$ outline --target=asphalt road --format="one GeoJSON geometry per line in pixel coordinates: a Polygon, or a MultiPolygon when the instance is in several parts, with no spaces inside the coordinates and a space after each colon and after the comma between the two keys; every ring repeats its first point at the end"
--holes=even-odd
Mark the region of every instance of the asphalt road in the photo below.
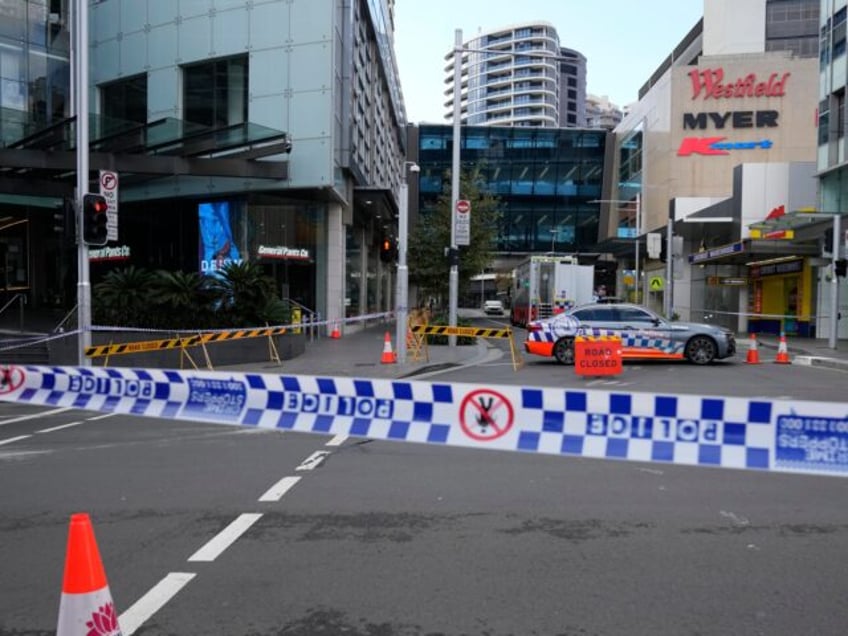
{"type": "MultiPolygon", "coordinates": [[[[48,635],[55,632],[69,515],[82,511],[90,513],[124,634],[249,636],[339,634],[358,636],[669,634],[843,634],[848,615],[843,557],[848,553],[848,493],[844,479],[459,449],[301,434],[0,404],[0,564],[0,636],[48,635]]],[[[704,367],[651,365],[617,379],[633,390],[655,390],[658,382],[724,391],[747,380],[750,391],[765,392],[774,379],[787,381],[771,390],[774,394],[814,400],[822,383],[833,400],[843,402],[839,371],[769,365],[761,368],[733,364],[704,367]]],[[[520,370],[520,383],[588,382],[544,361],[520,370]]],[[[482,385],[518,375],[502,358],[473,371],[482,385]]]]}

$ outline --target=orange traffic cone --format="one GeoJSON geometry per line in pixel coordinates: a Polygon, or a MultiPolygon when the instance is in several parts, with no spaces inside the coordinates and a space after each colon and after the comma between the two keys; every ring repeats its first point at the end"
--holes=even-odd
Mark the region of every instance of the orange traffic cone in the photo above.
{"type": "Polygon", "coordinates": [[[760,364],[756,335],[752,333],[750,336],[749,348],[746,359],[746,363],[751,364],[760,364]]]}
{"type": "Polygon", "coordinates": [[[339,328],[337,320],[334,324],[334,327],[331,333],[331,338],[334,339],[340,339],[341,337],[340,331],[339,328]]]}
{"type": "Polygon", "coordinates": [[[774,363],[787,364],[791,364],[788,352],[786,338],[784,332],[781,332],[778,350],[774,363]]]}
{"type": "Polygon", "coordinates": [[[389,364],[396,363],[396,355],[393,353],[392,348],[390,333],[386,330],[384,340],[384,346],[381,358],[381,363],[385,364],[389,364]]]}
{"type": "Polygon", "coordinates": [[[84,513],[71,515],[62,592],[56,636],[74,636],[84,634],[91,636],[122,636],[117,613],[112,600],[89,515],[84,513]]]}

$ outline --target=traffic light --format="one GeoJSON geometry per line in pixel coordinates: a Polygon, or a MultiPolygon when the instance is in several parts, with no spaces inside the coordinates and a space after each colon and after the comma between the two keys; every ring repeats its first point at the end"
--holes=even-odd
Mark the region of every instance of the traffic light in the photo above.
{"type": "Polygon", "coordinates": [[[84,194],[83,199],[82,221],[83,225],[83,239],[85,244],[101,246],[107,244],[107,215],[108,205],[105,198],[101,195],[95,194],[84,194]]]}
{"type": "Polygon", "coordinates": [[[389,237],[384,237],[381,242],[380,247],[380,260],[385,263],[390,263],[394,261],[396,257],[396,249],[395,242],[389,237]]]}
{"type": "Polygon", "coordinates": [[[835,261],[835,273],[837,277],[845,277],[848,269],[848,259],[839,259],[835,261]]]}

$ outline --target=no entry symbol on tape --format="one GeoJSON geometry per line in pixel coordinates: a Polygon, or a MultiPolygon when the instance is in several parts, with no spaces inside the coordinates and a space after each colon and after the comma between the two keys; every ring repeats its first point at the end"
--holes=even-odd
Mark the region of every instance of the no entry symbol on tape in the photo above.
{"type": "Polygon", "coordinates": [[[24,383],[25,375],[23,369],[13,366],[8,366],[6,367],[0,368],[0,394],[5,394],[15,392],[24,383]]]}
{"type": "Polygon", "coordinates": [[[514,411],[511,403],[505,396],[495,391],[484,389],[472,391],[463,399],[460,408],[460,422],[463,430],[470,438],[481,441],[491,441],[503,436],[512,428],[514,420],[514,411]]]}

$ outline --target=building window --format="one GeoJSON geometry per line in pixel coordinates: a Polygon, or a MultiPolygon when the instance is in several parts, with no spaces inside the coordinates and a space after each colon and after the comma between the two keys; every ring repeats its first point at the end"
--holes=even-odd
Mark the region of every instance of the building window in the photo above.
{"type": "Polygon", "coordinates": [[[108,84],[100,88],[102,112],[106,117],[116,119],[141,123],[147,123],[147,75],[143,74],[108,84]]]}
{"type": "Polygon", "coordinates": [[[231,58],[183,67],[184,81],[184,120],[213,127],[222,127],[245,123],[248,119],[248,63],[247,56],[240,56],[235,58],[231,58]]]}

